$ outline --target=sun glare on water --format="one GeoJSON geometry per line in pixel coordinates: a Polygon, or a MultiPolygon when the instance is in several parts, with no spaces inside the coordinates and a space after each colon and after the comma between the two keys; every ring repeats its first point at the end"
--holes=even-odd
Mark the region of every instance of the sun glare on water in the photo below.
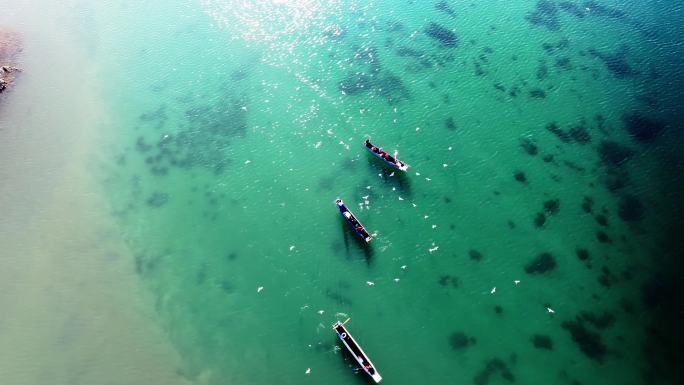
{"type": "MultiPolygon", "coordinates": [[[[229,32],[232,39],[241,39],[247,43],[264,44],[276,43],[285,45],[294,44],[310,43],[324,40],[326,31],[337,29],[334,15],[341,11],[343,7],[342,0],[263,0],[259,1],[239,0],[203,0],[203,4],[207,12],[215,21],[229,32]]],[[[353,2],[349,2],[343,5],[348,9],[353,7],[353,2]]]]}

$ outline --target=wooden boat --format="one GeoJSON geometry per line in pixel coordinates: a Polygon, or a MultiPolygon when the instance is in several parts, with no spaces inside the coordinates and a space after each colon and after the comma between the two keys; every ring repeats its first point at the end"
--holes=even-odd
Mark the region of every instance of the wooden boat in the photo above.
{"type": "Polygon", "coordinates": [[[366,139],[364,144],[367,149],[376,156],[391,166],[402,171],[406,171],[408,169],[409,165],[397,159],[382,149],[373,145],[368,138],[366,139]]]}
{"type": "Polygon", "coordinates": [[[367,242],[371,242],[372,237],[365,228],[348,209],[341,199],[337,198],[335,202],[340,212],[345,219],[352,227],[357,234],[367,242]]]}
{"type": "Polygon", "coordinates": [[[382,379],[382,378],[373,364],[365,353],[346,329],[344,325],[348,320],[343,323],[338,321],[333,325],[333,329],[344,345],[364,371],[373,379],[375,383],[379,383],[382,379]]]}

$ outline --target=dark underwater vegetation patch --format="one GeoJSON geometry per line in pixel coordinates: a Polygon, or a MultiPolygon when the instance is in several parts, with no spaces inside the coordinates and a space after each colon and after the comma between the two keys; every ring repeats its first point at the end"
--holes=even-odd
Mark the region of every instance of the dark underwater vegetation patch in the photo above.
{"type": "Polygon", "coordinates": [[[577,344],[580,350],[589,358],[598,362],[602,363],[607,351],[607,349],[603,342],[600,334],[588,329],[581,318],[577,316],[577,319],[573,321],[565,321],[561,324],[562,328],[569,332],[573,341],[577,344]]]}
{"type": "Polygon", "coordinates": [[[561,10],[570,14],[578,18],[583,18],[588,16],[609,18],[623,20],[627,18],[627,14],[623,11],[616,8],[603,5],[596,1],[593,0],[580,3],[582,4],[569,1],[561,1],[558,5],[561,10]]]}
{"type": "Polygon", "coordinates": [[[349,95],[356,95],[367,92],[371,91],[373,82],[370,75],[360,73],[362,74],[351,74],[347,76],[340,81],[338,85],[339,90],[349,95]]]}
{"type": "Polygon", "coordinates": [[[579,260],[584,261],[588,260],[590,256],[589,251],[586,249],[582,248],[578,248],[576,251],[576,254],[579,260]]]}
{"type": "Polygon", "coordinates": [[[556,268],[556,261],[552,254],[548,252],[541,253],[527,264],[524,269],[527,274],[543,274],[551,271],[556,268]]]}
{"type": "Polygon", "coordinates": [[[520,145],[526,153],[532,156],[533,156],[537,155],[538,151],[538,147],[531,138],[524,138],[520,140],[520,145]]]}
{"type": "Polygon", "coordinates": [[[534,218],[533,222],[536,228],[541,228],[546,222],[546,215],[543,213],[537,213],[534,218]]]}
{"type": "Polygon", "coordinates": [[[137,274],[141,275],[146,274],[152,271],[156,268],[158,259],[157,257],[146,256],[142,254],[136,254],[134,257],[135,270],[137,274]]]}
{"type": "Polygon", "coordinates": [[[476,343],[476,338],[468,336],[464,333],[459,331],[452,333],[449,337],[449,343],[453,350],[462,350],[476,343]]]}
{"type": "Polygon", "coordinates": [[[379,72],[381,68],[379,58],[378,51],[375,47],[371,46],[353,45],[353,52],[349,59],[354,62],[367,66],[369,73],[373,74],[379,72]]]}
{"type": "Polygon", "coordinates": [[[217,98],[212,98],[210,103],[195,105],[185,111],[184,120],[179,125],[178,131],[172,134],[168,133],[162,133],[154,145],[142,141],[138,138],[136,148],[147,155],[144,160],[148,169],[152,174],[160,176],[168,174],[171,168],[179,168],[188,169],[197,167],[206,168],[219,174],[231,163],[225,152],[235,137],[245,135],[247,126],[245,111],[246,102],[243,98],[227,94],[217,98]]]}
{"type": "Polygon", "coordinates": [[[425,56],[425,52],[417,49],[405,46],[399,46],[396,50],[396,54],[401,57],[406,57],[421,58],[425,56]]]}
{"type": "Polygon", "coordinates": [[[525,173],[521,171],[518,170],[514,172],[514,179],[519,182],[522,183],[527,183],[527,179],[525,173]]]}
{"type": "Polygon", "coordinates": [[[166,193],[159,192],[155,192],[150,195],[146,201],[148,205],[148,206],[157,208],[162,206],[166,204],[169,200],[169,195],[166,193]]]}
{"type": "Polygon", "coordinates": [[[591,141],[591,137],[589,132],[587,128],[583,125],[577,125],[573,127],[568,131],[569,136],[578,144],[586,144],[591,141]]]}
{"type": "Polygon", "coordinates": [[[390,102],[402,100],[410,98],[410,94],[408,89],[401,80],[401,78],[389,72],[384,72],[383,75],[378,78],[375,83],[375,87],[379,95],[385,97],[390,102]]]}
{"type": "Polygon", "coordinates": [[[608,288],[612,285],[613,281],[613,277],[610,275],[602,272],[602,273],[597,279],[597,280],[601,286],[608,288]]]}
{"type": "Polygon", "coordinates": [[[540,61],[537,67],[536,74],[536,78],[539,80],[543,80],[547,78],[549,74],[549,70],[548,67],[544,61],[540,61]]]}
{"type": "Polygon", "coordinates": [[[457,130],[457,126],[453,118],[454,117],[448,117],[445,122],[445,127],[450,130],[453,131],[457,130]]]}
{"type": "Polygon", "coordinates": [[[496,314],[501,315],[503,313],[503,309],[502,306],[498,305],[496,305],[495,307],[494,305],[494,310],[496,314]]]}
{"type": "Polygon", "coordinates": [[[553,54],[557,52],[565,49],[569,47],[570,45],[569,40],[566,38],[562,38],[562,39],[555,43],[543,43],[542,45],[542,49],[548,54],[553,54]]]}
{"type": "Polygon", "coordinates": [[[235,287],[234,286],[230,281],[226,280],[222,280],[220,284],[220,287],[223,292],[229,294],[234,292],[235,291],[235,287]]]}
{"type": "Polygon", "coordinates": [[[585,168],[573,162],[568,160],[564,160],[563,163],[566,166],[571,169],[581,173],[585,171],[585,168]]]}
{"type": "Polygon", "coordinates": [[[586,9],[581,7],[579,4],[569,1],[561,1],[558,5],[561,10],[571,14],[576,17],[581,18],[586,17],[587,13],[586,9]]]}
{"type": "Polygon", "coordinates": [[[546,92],[540,88],[533,88],[529,90],[529,95],[531,98],[542,99],[546,97],[546,92]]]}
{"type": "Polygon", "coordinates": [[[570,57],[560,57],[555,60],[555,66],[560,69],[565,71],[572,70],[573,68],[570,57]]]}
{"type": "Polygon", "coordinates": [[[621,197],[619,203],[618,214],[621,219],[626,222],[632,222],[641,220],[643,216],[644,207],[640,200],[636,196],[632,195],[625,195],[621,197]]]}
{"type": "Polygon", "coordinates": [[[630,135],[637,141],[643,143],[651,142],[661,134],[665,130],[665,125],[662,123],[645,116],[637,112],[630,112],[632,113],[627,113],[622,116],[622,120],[625,128],[630,135]]]}
{"type": "Polygon", "coordinates": [[[451,8],[447,2],[448,1],[439,1],[439,2],[435,4],[435,8],[440,11],[452,17],[456,17],[455,11],[451,8]]]}
{"type": "Polygon", "coordinates": [[[457,35],[452,31],[437,23],[431,22],[424,30],[427,36],[439,42],[442,46],[452,48],[457,46],[459,42],[457,35]]]}
{"type": "Polygon", "coordinates": [[[582,2],[584,3],[582,5],[586,11],[586,9],[590,9],[593,16],[605,17],[617,19],[622,19],[626,18],[627,14],[623,11],[616,8],[611,7],[603,5],[598,2],[594,0],[582,2]]]}
{"type": "Polygon", "coordinates": [[[635,75],[635,73],[627,61],[626,54],[627,54],[626,47],[624,45],[614,53],[607,53],[601,52],[593,48],[588,49],[588,53],[592,56],[602,60],[607,69],[617,78],[626,78],[635,75]]]}
{"type": "Polygon", "coordinates": [[[475,71],[474,69],[474,74],[479,77],[485,76],[487,73],[480,62],[475,62],[474,65],[475,71]]]}
{"type": "Polygon", "coordinates": [[[140,115],[139,118],[140,121],[148,123],[153,122],[162,122],[166,121],[167,117],[166,112],[166,105],[162,104],[155,110],[151,112],[147,112],[140,115]]]}
{"type": "Polygon", "coordinates": [[[530,23],[536,26],[541,26],[546,28],[551,31],[558,31],[561,27],[558,14],[558,9],[555,3],[549,0],[541,0],[538,1],[534,10],[526,16],[526,20],[530,23]]]}
{"type": "Polygon", "coordinates": [[[596,239],[600,242],[606,244],[611,244],[612,242],[612,240],[604,231],[600,230],[596,232],[596,239]]]}
{"type": "Polygon", "coordinates": [[[551,350],[553,349],[553,342],[551,338],[549,336],[545,335],[535,334],[532,338],[532,342],[534,347],[538,349],[542,349],[551,350]]]}
{"type": "Polygon", "coordinates": [[[595,216],[596,223],[597,222],[600,226],[604,226],[604,227],[608,226],[608,220],[606,216],[602,214],[599,214],[595,216]]]}
{"type": "Polygon", "coordinates": [[[145,141],[144,137],[140,136],[139,136],[136,141],[136,145],[135,147],[137,151],[143,153],[151,150],[153,147],[145,141]]]}
{"type": "Polygon", "coordinates": [[[615,193],[624,188],[629,184],[630,178],[628,172],[621,168],[613,167],[607,169],[604,178],[604,185],[610,192],[615,193]]]}
{"type": "Polygon", "coordinates": [[[565,143],[569,143],[571,140],[569,133],[564,130],[555,122],[549,122],[545,127],[545,129],[555,135],[561,142],[565,143]]]}
{"type": "Polygon", "coordinates": [[[634,152],[632,149],[617,142],[609,140],[602,140],[599,146],[598,150],[601,160],[605,163],[610,166],[619,166],[634,156],[634,152]]]}
{"type": "Polygon", "coordinates": [[[459,281],[457,277],[450,275],[445,274],[445,275],[440,276],[438,280],[439,285],[446,287],[458,288],[459,286],[459,281]]]}
{"type": "Polygon", "coordinates": [[[477,250],[475,249],[470,249],[468,253],[469,256],[471,260],[478,261],[478,262],[482,260],[483,258],[483,254],[477,250]]]}
{"type": "Polygon", "coordinates": [[[615,315],[609,312],[604,312],[598,315],[587,311],[580,312],[579,318],[586,322],[590,324],[595,328],[601,330],[605,329],[613,325],[616,319],[615,315]]]}
{"type": "Polygon", "coordinates": [[[593,206],[594,202],[593,198],[584,196],[581,206],[584,212],[589,213],[591,213],[593,209],[593,206]]]}
{"type": "Polygon", "coordinates": [[[473,381],[475,385],[486,385],[490,382],[490,377],[493,375],[499,374],[503,379],[509,382],[515,382],[515,378],[512,372],[504,361],[498,358],[493,358],[488,360],[487,359],[484,369],[479,372],[474,378],[473,381]]]}
{"type": "Polygon", "coordinates": [[[543,207],[544,207],[544,211],[550,215],[554,215],[558,213],[560,208],[560,203],[559,199],[552,199],[544,202],[543,207]]]}

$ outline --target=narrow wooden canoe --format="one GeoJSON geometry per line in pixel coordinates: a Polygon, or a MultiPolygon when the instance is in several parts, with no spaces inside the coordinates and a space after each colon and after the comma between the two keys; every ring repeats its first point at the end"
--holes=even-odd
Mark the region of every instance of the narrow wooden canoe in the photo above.
{"type": "Polygon", "coordinates": [[[342,322],[337,321],[333,326],[333,329],[341,341],[363,370],[373,379],[375,383],[379,383],[382,379],[376,368],[362,349],[347,330],[342,322]]]}

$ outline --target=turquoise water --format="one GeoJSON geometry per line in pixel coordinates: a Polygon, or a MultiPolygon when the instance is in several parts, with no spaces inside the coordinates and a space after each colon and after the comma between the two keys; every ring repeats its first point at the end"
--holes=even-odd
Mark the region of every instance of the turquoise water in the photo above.
{"type": "Polygon", "coordinates": [[[330,327],[335,320],[351,319],[348,326],[389,384],[447,383],[604,384],[676,383],[675,366],[681,336],[681,281],[676,275],[677,225],[681,220],[681,86],[681,2],[443,1],[229,1],[114,3],[80,11],[83,41],[103,63],[102,77],[114,120],[97,169],[114,214],[134,254],[139,277],[183,362],[178,374],[202,384],[342,384],[366,381],[343,356],[330,327]],[[369,246],[362,244],[339,216],[332,201],[340,196],[376,237],[369,246]],[[367,136],[411,165],[407,174],[393,173],[361,146],[367,136]]]}

